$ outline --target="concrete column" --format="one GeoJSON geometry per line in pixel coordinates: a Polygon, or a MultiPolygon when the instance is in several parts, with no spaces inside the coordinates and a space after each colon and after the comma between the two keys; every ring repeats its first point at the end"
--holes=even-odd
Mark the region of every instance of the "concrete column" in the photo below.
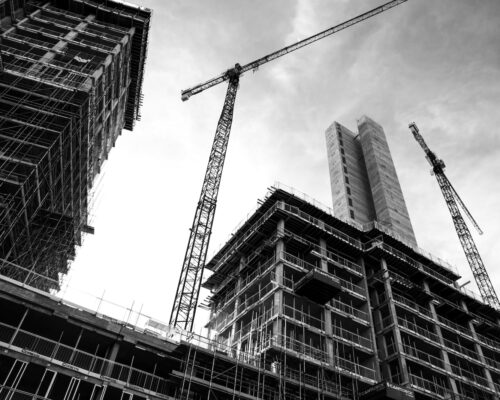
{"type": "MultiPolygon", "coordinates": [[[[274,294],[273,299],[273,313],[278,313],[278,318],[273,321],[272,332],[278,343],[284,345],[285,343],[281,341],[282,339],[277,338],[283,338],[284,333],[282,332],[283,326],[283,322],[279,316],[281,316],[283,311],[283,291],[280,287],[274,294]]],[[[274,271],[275,275],[275,280],[279,286],[283,284],[283,277],[284,273],[283,269],[283,265],[280,261],[276,266],[274,271]]],[[[276,244],[276,260],[279,260],[281,256],[281,253],[285,251],[285,245],[283,240],[279,239],[276,244]]],[[[283,237],[285,228],[285,221],[282,219],[277,222],[277,231],[278,237],[283,237]]]]}
{"type": "Polygon", "coordinates": [[[388,304],[390,315],[394,322],[393,330],[395,342],[399,356],[398,359],[400,364],[400,368],[402,379],[401,383],[405,384],[410,382],[408,370],[406,360],[402,353],[403,353],[403,347],[401,335],[397,321],[397,315],[395,306],[393,298],[392,289],[390,282],[389,276],[389,272],[386,260],[383,258],[380,259],[381,269],[385,272],[383,273],[385,292],[386,290],[386,296],[389,300],[387,304],[388,304]]]}
{"type": "MultiPolygon", "coordinates": [[[[242,257],[240,260],[238,268],[236,281],[235,286],[235,292],[236,296],[235,303],[235,310],[237,310],[240,304],[240,299],[239,295],[241,290],[241,286],[242,282],[241,273],[242,270],[246,264],[246,257],[242,257]]],[[[232,324],[230,336],[229,345],[232,346],[235,340],[239,340],[235,336],[235,334],[237,329],[237,325],[236,321],[232,324]]],[[[235,313],[236,317],[237,317],[236,311],[235,313]]]]}
{"type": "MultiPolygon", "coordinates": [[[[283,311],[283,291],[284,290],[280,289],[274,293],[273,302],[273,308],[274,306],[273,312],[278,314],[278,318],[273,321],[273,325],[272,329],[273,337],[277,338],[282,338],[285,334],[282,330],[283,326],[283,322],[281,318],[283,311]]],[[[283,342],[277,342],[279,343],[284,344],[283,342]]],[[[283,339],[276,339],[281,340],[283,339]]]]}
{"type": "Polygon", "coordinates": [[[108,362],[103,365],[103,371],[102,375],[106,376],[110,376],[113,367],[112,364],[116,359],[120,346],[118,342],[114,342],[113,345],[107,352],[106,358],[108,362]]]}
{"type": "Polygon", "coordinates": [[[367,301],[363,307],[363,311],[365,311],[368,315],[370,324],[369,328],[372,346],[375,352],[375,361],[374,365],[376,373],[376,377],[377,381],[381,380],[380,362],[378,354],[375,347],[376,339],[373,317],[371,311],[371,303],[366,275],[365,265],[364,258],[360,257],[356,263],[362,267],[363,275],[362,284],[365,290],[367,301]]]}
{"type": "Polygon", "coordinates": [[[279,256],[280,258],[281,252],[285,251],[285,246],[283,240],[280,238],[284,237],[285,225],[285,221],[282,219],[278,221],[277,226],[277,235],[280,239],[277,241],[276,246],[276,254],[278,260],[279,256]]]}
{"type": "MultiPolygon", "coordinates": [[[[332,315],[330,311],[325,304],[323,310],[323,314],[324,328],[326,335],[326,351],[328,355],[328,360],[330,365],[334,365],[334,347],[332,335],[333,331],[332,326],[332,315]]],[[[320,254],[326,257],[326,250],[327,248],[325,239],[320,238],[319,242],[320,248],[320,254]]],[[[328,272],[328,264],[326,260],[320,258],[320,267],[323,272],[328,272]]]]}
{"type": "MultiPolygon", "coordinates": [[[[320,253],[322,256],[326,256],[327,252],[327,249],[326,242],[324,239],[320,238],[319,242],[320,248],[320,253]]],[[[327,272],[328,272],[328,264],[326,260],[322,258],[320,260],[320,267],[322,271],[327,272]]]]}
{"type": "MultiPolygon", "coordinates": [[[[431,312],[432,318],[435,322],[434,326],[439,340],[441,357],[444,362],[444,367],[446,371],[452,373],[451,367],[448,354],[444,347],[444,342],[442,332],[440,326],[437,324],[438,318],[434,303],[430,300],[429,307],[431,312]]],[[[449,382],[454,394],[458,396],[458,391],[456,383],[453,378],[449,377],[449,382]]],[[[430,288],[427,281],[423,280],[423,286],[426,291],[430,292],[430,288]]]]}
{"type": "MultiPolygon", "coordinates": [[[[483,369],[486,378],[488,382],[488,386],[491,390],[496,391],[491,374],[489,370],[486,366],[488,365],[486,362],[485,357],[476,332],[472,320],[468,322],[469,329],[471,330],[474,340],[474,348],[478,355],[480,360],[483,365],[483,369]]],[[[462,300],[461,305],[467,312],[468,310],[466,303],[462,300]]],[[[498,399],[500,398],[498,395],[494,398],[498,399]]]]}

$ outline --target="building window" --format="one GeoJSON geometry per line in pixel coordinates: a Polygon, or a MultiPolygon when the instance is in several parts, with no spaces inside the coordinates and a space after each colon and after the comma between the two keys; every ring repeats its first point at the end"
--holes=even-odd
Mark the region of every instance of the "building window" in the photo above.
{"type": "Polygon", "coordinates": [[[344,168],[344,173],[348,174],[346,173],[348,173],[347,168],[344,164],[343,170],[344,168]]]}
{"type": "Polygon", "coordinates": [[[346,160],[345,156],[342,156],[342,161],[345,165],[346,164],[346,160]]]}
{"type": "Polygon", "coordinates": [[[343,141],[340,137],[339,139],[339,142],[340,146],[343,146],[343,141]]]}
{"type": "Polygon", "coordinates": [[[349,184],[349,180],[347,176],[345,178],[345,183],[348,184],[349,184]]]}
{"type": "Polygon", "coordinates": [[[349,206],[351,206],[352,208],[353,204],[352,199],[350,198],[348,198],[348,202],[349,206]]]}
{"type": "Polygon", "coordinates": [[[354,215],[354,211],[352,210],[350,210],[350,216],[353,220],[355,218],[354,215]]]}
{"type": "Polygon", "coordinates": [[[350,195],[351,195],[351,191],[349,187],[346,187],[347,194],[350,195]]]}
{"type": "Polygon", "coordinates": [[[342,155],[345,155],[345,152],[343,148],[341,148],[340,151],[342,155]]]}

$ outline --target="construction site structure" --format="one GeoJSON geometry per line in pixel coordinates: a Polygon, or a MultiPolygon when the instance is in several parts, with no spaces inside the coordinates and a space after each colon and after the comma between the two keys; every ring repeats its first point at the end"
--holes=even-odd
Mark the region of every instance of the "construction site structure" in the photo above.
{"type": "Polygon", "coordinates": [[[422,252],[400,241],[378,223],[368,224],[363,227],[337,218],[284,189],[274,188],[258,209],[229,240],[206,266],[213,272],[204,285],[212,291],[210,299],[211,317],[208,326],[214,338],[230,347],[252,355],[251,360],[258,359],[264,354],[277,362],[285,378],[280,390],[286,397],[291,393],[303,393],[301,398],[317,398],[313,390],[319,390],[324,398],[340,398],[347,387],[353,399],[381,382],[399,385],[412,392],[397,398],[436,399],[500,399],[500,313],[458,286],[459,274],[445,263],[428,257],[422,252]],[[289,382],[288,376],[312,377],[322,376],[329,385],[309,389],[301,380],[289,382]]]}
{"type": "Polygon", "coordinates": [[[170,317],[170,324],[174,325],[183,329],[191,330],[194,323],[207,253],[210,241],[217,200],[228,143],[230,135],[237,91],[240,76],[251,70],[255,71],[261,66],[285,55],[323,39],[393,8],[408,0],[391,0],[373,9],[293,44],[266,55],[243,66],[237,64],[217,77],[181,92],[181,97],[184,102],[192,96],[228,80],[228,87],[222,110],[217,126],[200,195],[192,225],[170,317]]]}
{"type": "Polygon", "coordinates": [[[261,203],[206,266],[213,272],[203,285],[211,289],[209,334],[202,336],[132,313],[125,321],[110,318],[6,277],[0,277],[0,392],[3,399],[94,400],[192,399],[197,400],[261,399],[270,400],[373,400],[377,399],[422,400],[498,400],[500,396],[500,313],[457,285],[458,274],[445,263],[406,246],[375,223],[363,227],[334,217],[330,211],[293,190],[275,185],[261,203]]]}
{"type": "Polygon", "coordinates": [[[1,59],[0,82],[0,273],[44,290],[58,289],[61,275],[66,273],[84,233],[93,233],[89,220],[94,180],[123,129],[133,130],[135,121],[139,119],[151,10],[109,0],[53,0],[49,1],[25,0],[8,1],[0,0],[0,53],[1,59]],[[51,279],[38,279],[40,274],[51,279]]]}
{"type": "Polygon", "coordinates": [[[357,122],[358,132],[353,132],[338,122],[334,122],[325,132],[334,212],[336,216],[349,219],[364,224],[376,221],[391,230],[392,234],[415,247],[417,243],[403,194],[383,127],[372,119],[363,115],[357,122]]]}
{"type": "Polygon", "coordinates": [[[460,211],[461,208],[480,234],[482,234],[481,229],[463,202],[444,172],[445,167],[445,163],[434,154],[427,145],[414,121],[408,125],[414,137],[426,154],[426,157],[432,168],[431,172],[436,178],[452,218],[454,225],[456,231],[479,290],[484,301],[496,308],[500,310],[500,301],[491,282],[490,278],[472,236],[460,211]]]}

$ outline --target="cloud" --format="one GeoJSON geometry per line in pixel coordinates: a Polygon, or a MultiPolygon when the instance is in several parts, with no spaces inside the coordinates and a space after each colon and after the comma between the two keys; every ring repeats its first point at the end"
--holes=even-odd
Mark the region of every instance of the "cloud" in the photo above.
{"type": "MultiPolygon", "coordinates": [[[[500,3],[496,0],[473,2],[467,0],[409,1],[385,13],[268,64],[242,77],[218,205],[210,253],[219,246],[276,179],[295,187],[324,203],[331,204],[324,131],[335,120],[353,128],[359,115],[368,114],[384,126],[420,246],[455,263],[465,275],[470,273],[441,194],[422,152],[406,127],[414,119],[434,151],[447,162],[449,177],[486,233],[476,241],[496,287],[500,287],[496,256],[500,251],[498,198],[499,186],[495,172],[499,170],[500,82],[500,54],[498,50],[500,3]]],[[[126,295],[146,304],[158,319],[168,319],[191,223],[226,88],[223,84],[196,96],[184,104],[180,99],[180,90],[213,77],[237,62],[247,62],[379,5],[380,1],[282,0],[270,1],[214,0],[169,1],[136,0],[155,10],[144,86],[146,95],[142,121],[119,139],[107,162],[100,209],[96,218],[96,233],[80,251],[74,270],[98,279],[85,280],[91,289],[122,284],[126,295]]]]}

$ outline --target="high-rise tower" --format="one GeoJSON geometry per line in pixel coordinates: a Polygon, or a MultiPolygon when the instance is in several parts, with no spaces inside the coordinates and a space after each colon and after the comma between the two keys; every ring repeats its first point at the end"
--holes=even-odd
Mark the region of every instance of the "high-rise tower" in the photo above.
{"type": "Polygon", "coordinates": [[[94,179],[123,129],[132,130],[140,110],[143,72],[146,57],[150,10],[114,1],[98,0],[0,1],[0,273],[45,290],[58,288],[60,275],[65,273],[84,232],[93,231],[88,224],[89,199],[94,179]]]}
{"type": "Polygon", "coordinates": [[[358,121],[358,134],[354,133],[336,121],[325,131],[326,137],[333,204],[333,210],[339,218],[350,219],[362,224],[376,222],[404,241],[412,245],[416,245],[416,241],[400,185],[383,128],[369,117],[363,116],[358,121]]]}

